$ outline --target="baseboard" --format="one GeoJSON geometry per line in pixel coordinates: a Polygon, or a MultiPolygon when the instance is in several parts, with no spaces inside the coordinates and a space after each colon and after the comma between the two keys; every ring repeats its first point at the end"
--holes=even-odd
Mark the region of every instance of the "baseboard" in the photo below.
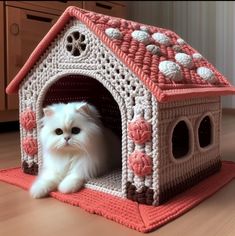
{"type": "Polygon", "coordinates": [[[231,115],[235,115],[235,108],[223,108],[222,110],[222,114],[231,115]]]}

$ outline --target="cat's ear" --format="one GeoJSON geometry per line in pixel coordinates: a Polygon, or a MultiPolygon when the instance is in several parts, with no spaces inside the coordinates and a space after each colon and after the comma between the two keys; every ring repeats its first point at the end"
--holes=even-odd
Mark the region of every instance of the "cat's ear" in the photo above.
{"type": "Polygon", "coordinates": [[[91,117],[96,119],[100,117],[99,113],[96,109],[96,108],[86,103],[84,103],[84,104],[76,109],[76,111],[82,113],[83,115],[91,117]]]}
{"type": "Polygon", "coordinates": [[[49,117],[53,115],[54,114],[54,110],[52,108],[48,107],[47,107],[43,109],[44,116],[49,117]]]}

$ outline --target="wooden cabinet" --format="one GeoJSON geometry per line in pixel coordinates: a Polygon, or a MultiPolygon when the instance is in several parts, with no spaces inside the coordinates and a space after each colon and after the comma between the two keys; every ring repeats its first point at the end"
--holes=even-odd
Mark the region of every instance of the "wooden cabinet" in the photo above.
{"type": "Polygon", "coordinates": [[[3,2],[0,2],[0,53],[1,51],[0,56],[0,111],[3,111],[5,108],[5,91],[4,93],[5,87],[5,83],[4,76],[5,78],[4,63],[4,19],[3,6],[3,2]]]}
{"type": "MultiPolygon", "coordinates": [[[[34,49],[56,21],[59,16],[39,12],[12,7],[6,6],[6,18],[7,52],[7,84],[9,84],[12,79],[22,67],[34,49]]],[[[7,108],[11,110],[18,108],[18,95],[12,95],[8,96],[7,103],[7,108]]]]}
{"type": "Polygon", "coordinates": [[[84,1],[83,4],[83,8],[87,10],[94,11],[102,14],[109,15],[117,17],[125,18],[126,14],[126,8],[125,4],[121,1],[111,2],[113,1],[84,1]]]}
{"type": "Polygon", "coordinates": [[[6,87],[22,67],[29,56],[36,46],[49,30],[58,18],[67,7],[71,5],[97,12],[109,15],[126,18],[126,8],[124,2],[120,1],[0,1],[0,45],[1,49],[0,60],[0,122],[14,120],[18,120],[18,95],[5,95],[5,89],[6,87]]]}

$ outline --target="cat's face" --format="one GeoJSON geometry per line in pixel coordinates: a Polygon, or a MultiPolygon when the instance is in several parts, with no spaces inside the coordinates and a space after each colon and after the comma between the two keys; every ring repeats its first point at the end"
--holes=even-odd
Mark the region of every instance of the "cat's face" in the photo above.
{"type": "Polygon", "coordinates": [[[63,152],[86,152],[89,147],[89,143],[92,142],[92,136],[100,132],[99,125],[98,113],[95,108],[85,103],[70,103],[68,104],[55,104],[51,106],[44,109],[43,128],[42,126],[40,137],[42,146],[52,151],[63,152]]]}

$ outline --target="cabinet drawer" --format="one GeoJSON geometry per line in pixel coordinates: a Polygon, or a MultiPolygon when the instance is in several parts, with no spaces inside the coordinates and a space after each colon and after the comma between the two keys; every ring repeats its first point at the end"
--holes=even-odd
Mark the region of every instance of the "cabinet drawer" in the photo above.
{"type": "MultiPolygon", "coordinates": [[[[43,13],[11,7],[7,6],[6,9],[6,20],[7,42],[7,80],[8,84],[22,67],[29,56],[39,42],[45,35],[56,21],[58,16],[43,13]]],[[[9,96],[7,101],[8,109],[15,109],[18,107],[17,96],[13,96],[9,96]]]]}
{"type": "Polygon", "coordinates": [[[84,9],[108,15],[118,17],[125,18],[126,16],[126,9],[125,5],[112,2],[106,1],[84,1],[83,3],[83,7],[84,9]]]}
{"type": "Polygon", "coordinates": [[[8,6],[12,6],[25,9],[39,11],[46,13],[59,15],[69,6],[73,5],[81,8],[82,6],[82,1],[6,1],[6,5],[8,6]]]}

